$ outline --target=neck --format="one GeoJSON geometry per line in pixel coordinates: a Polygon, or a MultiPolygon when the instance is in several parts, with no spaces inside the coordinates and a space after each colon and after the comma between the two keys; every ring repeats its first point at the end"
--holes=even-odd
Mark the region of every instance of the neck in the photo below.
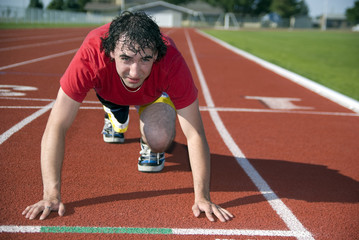
{"type": "Polygon", "coordinates": [[[143,83],[138,87],[134,89],[132,88],[127,87],[123,80],[122,79],[121,77],[122,86],[123,85],[125,89],[129,92],[133,92],[132,93],[136,92],[140,90],[143,84],[143,83]]]}

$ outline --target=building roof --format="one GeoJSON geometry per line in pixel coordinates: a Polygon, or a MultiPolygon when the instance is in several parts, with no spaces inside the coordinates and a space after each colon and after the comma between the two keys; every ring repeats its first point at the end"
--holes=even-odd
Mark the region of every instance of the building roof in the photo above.
{"type": "Polygon", "coordinates": [[[201,13],[188,8],[187,8],[180,6],[179,6],[162,1],[155,1],[157,2],[152,2],[141,5],[136,6],[126,9],[129,11],[139,11],[148,9],[160,6],[171,9],[177,11],[182,12],[193,15],[198,15],[201,13]]]}
{"type": "Polygon", "coordinates": [[[181,6],[191,9],[195,11],[201,12],[206,15],[219,15],[223,13],[224,13],[224,11],[223,9],[219,7],[215,7],[207,3],[200,0],[195,1],[184,4],[181,4],[181,6]]]}

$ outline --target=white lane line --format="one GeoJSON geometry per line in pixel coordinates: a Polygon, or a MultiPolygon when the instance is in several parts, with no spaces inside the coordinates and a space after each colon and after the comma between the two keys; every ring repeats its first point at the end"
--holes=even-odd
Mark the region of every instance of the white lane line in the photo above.
{"type": "Polygon", "coordinates": [[[1,95],[0,99],[12,100],[16,100],[31,101],[48,101],[50,102],[55,100],[56,99],[51,99],[35,98],[27,98],[23,97],[25,98],[19,97],[2,97],[1,95]]]}
{"type": "MultiPolygon", "coordinates": [[[[305,236],[298,236],[297,238],[301,240],[308,239],[314,239],[309,231],[307,231],[304,227],[291,211],[280,199],[274,192],[267,183],[250,163],[235,142],[226,128],[219,115],[216,110],[210,110],[209,112],[213,122],[226,145],[239,164],[243,169],[261,193],[267,200],[270,205],[281,218],[287,226],[291,231],[304,233],[305,236]]],[[[214,106],[214,104],[211,96],[205,79],[196,55],[189,35],[187,30],[185,30],[185,34],[189,47],[191,54],[199,79],[201,86],[201,88],[205,90],[203,93],[208,106],[214,106]]]]}
{"type": "Polygon", "coordinates": [[[255,56],[249,53],[235,47],[223,41],[205,33],[201,31],[197,30],[198,33],[228,49],[235,53],[252,61],[271,71],[276,73],[318,94],[319,95],[324,97],[341,105],[359,114],[359,102],[356,100],[342,94],[326,87],[315,82],[309,79],[292,72],[288,70],[266,61],[255,56]]]}
{"type": "MultiPolygon", "coordinates": [[[[69,33],[65,34],[61,34],[57,35],[50,34],[46,35],[28,36],[24,36],[18,35],[19,36],[14,36],[8,35],[7,37],[9,38],[1,39],[0,38],[0,43],[7,42],[11,42],[29,40],[40,39],[42,40],[48,38],[55,38],[72,37],[70,36],[75,37],[77,36],[75,35],[79,36],[78,35],[77,33],[69,33]]],[[[2,35],[0,36],[4,37],[6,36],[2,35]]]]}
{"type": "Polygon", "coordinates": [[[219,235],[238,236],[263,236],[274,237],[295,237],[299,238],[307,236],[305,232],[299,232],[284,230],[261,230],[241,229],[182,229],[176,228],[171,230],[173,234],[182,235],[216,235],[221,236],[219,235]]]}
{"type": "Polygon", "coordinates": [[[43,107],[39,110],[32,114],[15,125],[2,134],[0,136],[0,145],[4,142],[14,134],[20,130],[25,126],[37,118],[45,113],[53,107],[54,102],[52,102],[47,105],[43,107]]]}
{"type": "Polygon", "coordinates": [[[72,38],[63,40],[59,40],[51,41],[40,43],[28,44],[16,46],[0,48],[0,52],[14,50],[22,49],[24,48],[37,47],[49,45],[65,43],[67,42],[80,41],[84,39],[83,37],[78,37],[76,38],[72,38]]]}
{"type": "Polygon", "coordinates": [[[0,234],[1,232],[10,233],[40,233],[41,231],[41,226],[26,226],[8,225],[2,225],[4,226],[0,226],[0,234]]]}
{"type": "MultiPolygon", "coordinates": [[[[200,111],[208,111],[213,110],[219,112],[236,112],[259,113],[267,113],[290,114],[313,115],[336,116],[359,117],[359,113],[331,112],[309,111],[284,110],[262,109],[241,108],[221,107],[214,107],[200,106],[200,111]]],[[[55,99],[30,98],[12,97],[0,97],[0,99],[12,100],[29,101],[49,101],[47,102],[55,101],[55,99]]],[[[0,109],[39,109],[44,106],[12,106],[0,106],[0,109]]],[[[100,101],[83,101],[84,104],[95,104],[100,105],[100,101]]],[[[102,109],[102,107],[95,107],[81,106],[80,109],[102,109]]],[[[135,108],[131,107],[130,110],[135,110],[135,108]]]]}
{"type": "Polygon", "coordinates": [[[9,65],[0,67],[0,71],[3,70],[7,69],[24,65],[41,61],[66,55],[74,53],[79,49],[73,49],[71,50],[59,53],[46,56],[38,58],[25,61],[9,65]]]}
{"type": "MultiPolygon", "coordinates": [[[[162,235],[160,234],[179,235],[204,235],[211,236],[209,235],[226,236],[257,236],[280,237],[296,237],[298,238],[307,236],[302,232],[297,232],[285,230],[262,230],[240,229],[201,229],[197,228],[195,229],[187,228],[189,229],[181,228],[155,228],[160,231],[155,234],[162,235]],[[161,230],[171,230],[164,233],[161,233],[161,230]]],[[[67,227],[59,226],[28,226],[6,225],[0,225],[0,232],[9,233],[56,233],[52,231],[43,231],[43,229],[50,228],[56,229],[57,228],[65,228],[69,230],[68,233],[92,233],[92,229],[96,233],[100,233],[97,231],[100,227],[87,227],[65,226],[67,227]],[[86,228],[87,232],[82,231],[81,232],[82,228],[86,228]]],[[[112,231],[111,234],[117,233],[118,234],[124,234],[120,231],[112,231]]],[[[121,227],[113,229],[115,230],[128,229],[125,227],[121,227]]],[[[112,229],[109,227],[101,227],[101,229],[112,229]]],[[[153,233],[146,233],[140,233],[143,234],[154,234],[153,233]]],[[[144,231],[148,228],[143,228],[144,231]]],[[[58,231],[61,232],[61,230],[58,231]]]]}

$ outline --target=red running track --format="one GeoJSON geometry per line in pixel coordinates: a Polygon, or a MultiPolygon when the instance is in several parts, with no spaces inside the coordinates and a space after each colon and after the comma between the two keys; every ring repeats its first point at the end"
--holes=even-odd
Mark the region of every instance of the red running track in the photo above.
{"type": "Polygon", "coordinates": [[[191,208],[193,200],[192,180],[184,137],[177,123],[177,135],[173,146],[168,153],[165,170],[158,174],[145,174],[137,172],[137,161],[139,149],[138,117],[136,111],[130,111],[131,122],[124,145],[105,144],[102,140],[103,112],[93,92],[89,94],[67,136],[67,146],[63,172],[62,198],[67,208],[66,216],[59,218],[55,212],[45,221],[25,219],[20,213],[26,206],[41,199],[42,187],[39,163],[41,138],[48,116],[50,107],[59,87],[59,79],[69,63],[74,53],[89,29],[36,29],[32,30],[0,30],[0,41],[0,132],[1,136],[0,165],[1,170],[0,185],[0,211],[1,239],[264,239],[356,239],[359,234],[359,171],[357,162],[359,155],[359,115],[301,86],[258,65],[210,40],[192,29],[169,29],[165,30],[175,41],[189,65],[200,92],[200,103],[207,136],[211,150],[212,164],[212,200],[231,211],[236,217],[228,223],[210,223],[203,215],[198,219],[192,216],[191,208]],[[120,227],[165,230],[170,228],[171,232],[151,234],[140,232],[128,233],[83,233],[78,229],[70,233],[22,233],[28,231],[27,226],[89,227],[90,231],[96,231],[96,227],[115,229],[120,227]],[[212,99],[214,106],[207,107],[208,101],[212,99]],[[204,85],[208,86],[208,92],[202,92],[204,85]],[[24,86],[32,88],[18,88],[24,86]]]}

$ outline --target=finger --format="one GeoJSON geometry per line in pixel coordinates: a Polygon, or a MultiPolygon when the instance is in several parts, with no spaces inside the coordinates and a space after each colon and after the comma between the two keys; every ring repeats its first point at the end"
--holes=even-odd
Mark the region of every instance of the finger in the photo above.
{"type": "Polygon", "coordinates": [[[63,216],[65,213],[65,207],[63,203],[60,203],[58,212],[59,216],[63,216]]]}
{"type": "Polygon", "coordinates": [[[214,219],[212,210],[209,208],[205,210],[205,213],[207,217],[211,222],[215,221],[215,219],[214,219]]]}
{"type": "Polygon", "coordinates": [[[234,215],[229,212],[228,210],[221,208],[219,209],[224,212],[226,216],[229,216],[230,218],[234,218],[234,215]]]}
{"type": "Polygon", "coordinates": [[[198,206],[199,205],[194,204],[196,205],[193,205],[192,210],[195,217],[199,217],[201,212],[198,206]]]}
{"type": "Polygon", "coordinates": [[[28,208],[27,206],[26,216],[25,217],[29,219],[32,214],[34,211],[35,207],[33,206],[29,206],[28,208]]]}
{"type": "Polygon", "coordinates": [[[47,219],[45,218],[50,214],[52,209],[51,208],[50,206],[46,206],[42,213],[40,217],[40,221],[41,220],[47,219]]]}
{"type": "Polygon", "coordinates": [[[26,215],[29,211],[31,207],[32,206],[27,206],[23,212],[22,211],[22,215],[26,215]]]}
{"type": "Polygon", "coordinates": [[[219,209],[219,207],[215,205],[212,206],[212,207],[214,215],[222,222],[225,222],[227,220],[219,209]]]}
{"type": "Polygon", "coordinates": [[[29,219],[32,220],[36,218],[37,216],[41,211],[39,207],[33,207],[29,213],[28,212],[29,216],[29,219]]]}
{"type": "Polygon", "coordinates": [[[230,221],[233,217],[233,215],[228,212],[222,211],[225,209],[219,209],[220,212],[221,210],[222,216],[227,220],[225,221],[230,221]]]}

